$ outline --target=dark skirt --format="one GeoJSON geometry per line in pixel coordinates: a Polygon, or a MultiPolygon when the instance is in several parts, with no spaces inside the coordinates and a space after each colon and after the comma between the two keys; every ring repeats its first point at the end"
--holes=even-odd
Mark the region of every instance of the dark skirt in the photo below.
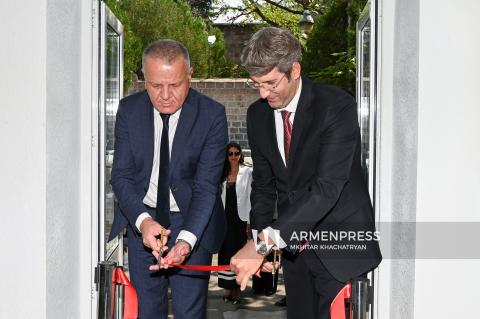
{"type": "MultiPolygon", "coordinates": [[[[218,265],[226,265],[230,264],[230,260],[233,255],[244,246],[247,240],[247,235],[246,231],[247,223],[241,220],[238,215],[235,183],[227,183],[226,190],[225,210],[227,223],[227,233],[218,255],[218,265]]],[[[236,282],[236,277],[234,272],[230,271],[220,271],[218,274],[218,286],[225,289],[232,289],[240,286],[236,282]]]]}

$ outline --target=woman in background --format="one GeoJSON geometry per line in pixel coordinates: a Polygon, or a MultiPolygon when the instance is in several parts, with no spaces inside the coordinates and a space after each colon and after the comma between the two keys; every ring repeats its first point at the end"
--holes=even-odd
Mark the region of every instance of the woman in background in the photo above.
{"type": "MultiPolygon", "coordinates": [[[[250,198],[252,175],[252,168],[248,166],[244,165],[244,159],[240,145],[234,142],[230,142],[227,146],[227,154],[224,169],[222,188],[222,199],[225,208],[227,224],[227,233],[225,239],[218,255],[218,264],[230,264],[230,258],[240,249],[246,244],[249,228],[250,198]]],[[[236,282],[236,277],[234,271],[220,271],[218,275],[218,283],[219,287],[224,288],[224,301],[236,304],[240,301],[241,294],[239,285],[236,282]]]]}

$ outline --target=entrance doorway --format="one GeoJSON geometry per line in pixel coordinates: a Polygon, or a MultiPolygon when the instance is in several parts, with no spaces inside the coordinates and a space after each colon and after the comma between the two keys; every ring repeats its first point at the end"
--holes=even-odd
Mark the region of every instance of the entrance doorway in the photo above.
{"type": "MultiPolygon", "coordinates": [[[[115,120],[119,102],[123,95],[123,44],[124,40],[122,24],[102,1],[97,1],[95,5],[97,9],[93,18],[93,71],[92,90],[93,94],[92,109],[92,209],[94,216],[92,224],[92,269],[96,268],[99,262],[112,262],[119,266],[124,266],[124,238],[123,233],[109,241],[108,239],[113,222],[116,200],[110,183],[112,166],[114,154],[115,120]]],[[[92,295],[92,318],[98,318],[98,311],[97,306],[101,297],[98,285],[92,295]]]]}

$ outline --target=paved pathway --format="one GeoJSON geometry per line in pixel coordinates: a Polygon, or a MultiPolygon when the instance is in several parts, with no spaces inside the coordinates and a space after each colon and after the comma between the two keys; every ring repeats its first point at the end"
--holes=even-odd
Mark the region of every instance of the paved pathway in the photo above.
{"type": "Polygon", "coordinates": [[[285,296],[285,292],[283,284],[283,277],[280,273],[277,292],[274,296],[254,295],[251,286],[251,279],[249,285],[246,290],[242,293],[242,299],[240,303],[236,305],[223,302],[223,289],[219,288],[217,284],[217,273],[212,273],[210,281],[209,292],[209,296],[207,308],[207,319],[252,319],[275,318],[282,319],[286,318],[286,313],[285,308],[281,307],[275,306],[275,302],[285,296]]]}
{"type": "MultiPolygon", "coordinates": [[[[223,302],[223,289],[218,287],[218,278],[216,272],[212,272],[209,285],[209,292],[207,308],[207,319],[286,319],[286,311],[284,307],[275,306],[275,302],[284,297],[285,293],[282,271],[280,270],[277,293],[271,296],[255,295],[252,288],[252,281],[250,280],[248,287],[242,294],[242,298],[241,302],[235,305],[223,302]]],[[[217,264],[217,256],[214,254],[213,265],[217,264]]],[[[171,303],[168,311],[170,311],[169,318],[173,318],[171,311],[171,303]]]]}

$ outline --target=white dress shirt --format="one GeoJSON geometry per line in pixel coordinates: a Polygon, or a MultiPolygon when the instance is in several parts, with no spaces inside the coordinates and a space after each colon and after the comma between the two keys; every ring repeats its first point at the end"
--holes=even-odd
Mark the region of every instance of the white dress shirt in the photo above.
{"type": "MultiPolygon", "coordinates": [[[[160,151],[163,123],[159,112],[154,109],[154,148],[153,163],[149,186],[148,190],[143,200],[143,203],[150,207],[155,208],[157,200],[157,187],[159,170],[160,160],[160,151]]],[[[181,108],[169,116],[169,130],[168,134],[169,140],[169,154],[171,157],[171,152],[174,138],[177,126],[181,111],[181,108]]],[[[197,240],[196,236],[190,232],[185,230],[181,230],[176,240],[177,241],[180,239],[187,241],[191,246],[193,248],[197,240]]],[[[170,211],[175,212],[180,212],[179,208],[170,189],[170,211]]],[[[135,223],[136,227],[140,230],[140,226],[144,219],[152,216],[147,212],[140,214],[135,223]]]]}
{"type": "Polygon", "coordinates": [[[286,111],[291,112],[289,119],[293,128],[293,124],[295,115],[299,100],[302,87],[302,82],[300,77],[299,86],[294,96],[285,108],[277,109],[274,110],[275,128],[276,131],[277,145],[283,160],[285,167],[286,165],[285,159],[284,142],[284,130],[283,119],[281,113],[282,111],[286,111]]]}

